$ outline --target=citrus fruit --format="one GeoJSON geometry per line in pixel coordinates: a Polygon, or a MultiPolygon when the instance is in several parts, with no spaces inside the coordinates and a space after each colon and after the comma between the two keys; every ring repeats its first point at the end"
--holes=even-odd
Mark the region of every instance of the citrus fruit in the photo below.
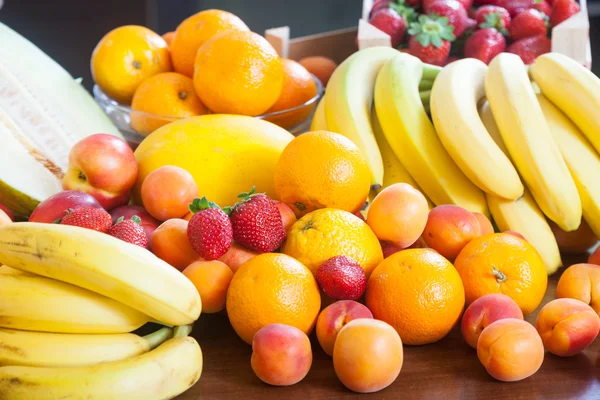
{"type": "Polygon", "coordinates": [[[279,199],[290,207],[298,217],[317,209],[328,208],[335,208],[353,213],[357,211],[364,205],[370,190],[371,174],[367,163],[360,150],[351,140],[340,134],[324,131],[316,131],[303,134],[297,137],[288,144],[282,153],[276,167],[274,179],[276,192],[279,199]]]}
{"type": "Polygon", "coordinates": [[[174,36],[175,32],[171,31],[163,34],[162,37],[165,41],[166,42],[168,47],[170,47],[172,43],[174,36]]]}
{"type": "Polygon", "coordinates": [[[299,60],[299,63],[307,69],[311,73],[317,77],[322,83],[325,88],[330,78],[337,66],[335,62],[329,58],[321,56],[310,56],[299,60]]]}
{"type": "Polygon", "coordinates": [[[250,31],[246,25],[240,18],[233,14],[225,11],[212,9],[199,12],[183,20],[176,29],[171,45],[171,53],[174,70],[189,77],[193,77],[194,67],[194,61],[198,48],[208,40],[214,36],[232,29],[237,30],[250,31]]]}
{"type": "Polygon", "coordinates": [[[297,259],[314,273],[327,260],[333,257],[343,255],[351,258],[359,263],[368,277],[373,269],[383,260],[382,250],[378,239],[366,223],[351,213],[336,209],[327,208],[314,211],[299,219],[289,230],[287,239],[283,247],[282,252],[297,259]]]}
{"type": "Polygon", "coordinates": [[[171,64],[168,47],[164,39],[156,33],[145,27],[133,25],[127,25],[112,30],[103,37],[94,49],[91,60],[91,70],[94,82],[110,97],[123,104],[129,104],[137,88],[143,80],[153,75],[171,70],[171,64]]]}
{"type": "Polygon", "coordinates": [[[226,306],[230,322],[232,326],[241,339],[250,344],[256,332],[265,326],[276,323],[293,326],[308,334],[312,331],[320,309],[321,300],[318,286],[312,273],[301,263],[293,258],[283,254],[269,253],[264,253],[253,258],[243,264],[233,277],[227,293],[226,306]]]}
{"type": "Polygon", "coordinates": [[[255,33],[247,31],[232,30],[216,36],[207,41],[199,48],[195,58],[194,79],[194,85],[197,93],[204,104],[215,113],[237,114],[255,116],[262,114],[268,110],[277,100],[282,90],[283,78],[283,70],[282,63],[277,53],[267,40],[255,33]]]}
{"type": "Polygon", "coordinates": [[[502,293],[512,298],[519,306],[526,316],[536,309],[543,299],[547,285],[547,273],[543,262],[539,254],[531,244],[513,235],[502,233],[484,235],[473,240],[465,246],[456,259],[454,264],[462,279],[464,285],[467,305],[485,295],[493,293],[502,293]]]}

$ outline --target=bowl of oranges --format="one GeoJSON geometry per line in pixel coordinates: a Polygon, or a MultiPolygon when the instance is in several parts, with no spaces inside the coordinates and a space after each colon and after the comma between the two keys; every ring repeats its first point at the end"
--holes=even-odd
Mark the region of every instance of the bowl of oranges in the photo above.
{"type": "Polygon", "coordinates": [[[156,129],[175,120],[211,113],[247,115],[270,121],[296,134],[306,131],[317,104],[323,93],[323,83],[298,62],[280,57],[265,38],[253,32],[236,15],[220,10],[206,10],[186,18],[175,30],[162,36],[145,27],[134,25],[122,26],[107,33],[95,47],[91,60],[91,69],[95,84],[93,91],[96,100],[130,143],[135,146],[156,129]]]}

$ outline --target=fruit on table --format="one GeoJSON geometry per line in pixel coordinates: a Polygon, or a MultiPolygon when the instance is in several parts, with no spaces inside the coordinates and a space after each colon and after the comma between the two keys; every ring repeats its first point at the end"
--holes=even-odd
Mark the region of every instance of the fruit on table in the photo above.
{"type": "Polygon", "coordinates": [[[367,281],[364,271],[358,262],[346,256],[336,256],[325,261],[317,270],[315,275],[318,285],[329,298],[336,300],[357,300],[362,296],[366,288],[367,281]]]}
{"type": "Polygon", "coordinates": [[[233,273],[236,273],[239,269],[245,262],[258,255],[259,253],[249,250],[238,244],[233,242],[229,250],[223,255],[218,259],[229,266],[233,273]]]}
{"type": "Polygon", "coordinates": [[[198,318],[201,310],[200,298],[192,283],[169,265],[152,254],[147,250],[96,231],[65,225],[34,223],[14,223],[0,228],[0,263],[10,265],[21,270],[45,276],[79,286],[121,302],[163,323],[171,325],[183,325],[190,324],[198,318]]]}
{"type": "Polygon", "coordinates": [[[569,232],[565,232],[559,228],[554,223],[550,222],[550,225],[558,244],[560,250],[562,254],[582,254],[587,253],[587,251],[594,247],[598,241],[598,238],[584,219],[577,230],[569,232]]]}
{"type": "Polygon", "coordinates": [[[369,318],[361,318],[351,321],[342,328],[338,335],[334,345],[333,358],[334,368],[337,376],[348,389],[360,393],[372,393],[383,389],[393,383],[399,375],[403,364],[403,349],[402,340],[394,328],[382,321],[369,318]]]}
{"type": "Polygon", "coordinates": [[[13,212],[6,206],[1,203],[0,204],[0,210],[2,210],[12,222],[15,218],[13,212]]]}
{"type": "Polygon", "coordinates": [[[600,252],[599,248],[597,248],[589,255],[588,260],[588,262],[589,264],[600,265],[600,252]]]}
{"type": "Polygon", "coordinates": [[[295,327],[282,324],[270,324],[260,329],[255,335],[252,341],[252,347],[251,366],[256,375],[265,383],[276,386],[287,386],[295,384],[302,380],[308,373],[312,364],[312,353],[310,341],[304,332],[295,327]]]}
{"type": "Polygon", "coordinates": [[[542,259],[530,243],[515,236],[503,233],[483,235],[475,239],[465,246],[453,264],[460,275],[464,285],[467,306],[484,295],[496,293],[501,293],[510,297],[519,305],[524,315],[528,315],[538,307],[542,300],[546,291],[548,278],[542,259]]]}
{"type": "Polygon", "coordinates": [[[127,25],[112,30],[105,35],[96,46],[92,54],[91,63],[91,71],[93,79],[108,96],[123,104],[129,104],[137,88],[143,80],[156,74],[171,71],[171,62],[168,47],[164,39],[158,34],[143,26],[127,25]]]}
{"type": "Polygon", "coordinates": [[[360,150],[351,140],[339,134],[326,131],[317,131],[303,134],[297,137],[288,144],[282,152],[276,167],[274,178],[275,189],[278,199],[287,204],[299,217],[317,209],[326,208],[335,208],[353,213],[357,211],[364,205],[370,190],[371,175],[368,164],[360,150]]]}
{"type": "Polygon", "coordinates": [[[454,28],[452,32],[455,37],[460,37],[469,28],[474,24],[474,21],[470,20],[467,13],[468,8],[465,8],[458,0],[434,0],[427,6],[426,11],[428,15],[435,14],[448,19],[448,24],[454,28]]]}
{"type": "Polygon", "coordinates": [[[65,215],[60,219],[60,224],[67,225],[77,226],[102,232],[107,232],[112,225],[112,218],[110,214],[101,208],[86,206],[67,211],[65,215]]]}
{"type": "Polygon", "coordinates": [[[199,292],[202,303],[202,311],[207,314],[221,312],[225,307],[225,302],[228,288],[233,276],[231,269],[223,262],[214,260],[215,261],[196,261],[183,270],[183,274],[191,281],[199,292]]]}
{"type": "Polygon", "coordinates": [[[494,228],[490,220],[484,215],[480,213],[471,213],[475,216],[479,223],[480,229],[480,235],[488,234],[490,233],[494,233],[494,228]]]}
{"type": "Polygon", "coordinates": [[[525,64],[529,65],[533,63],[538,56],[551,52],[551,41],[546,35],[539,35],[518,40],[513,43],[507,48],[507,52],[518,55],[525,64]]]}
{"type": "Polygon", "coordinates": [[[510,230],[506,230],[508,231],[504,231],[501,233],[509,234],[517,237],[523,240],[527,241],[527,240],[523,235],[518,232],[510,230]]]}
{"type": "Polygon", "coordinates": [[[464,289],[459,275],[450,262],[432,249],[409,249],[394,254],[384,260],[373,272],[368,282],[365,298],[367,307],[371,310],[375,318],[389,323],[402,336],[404,344],[413,345],[422,345],[436,342],[446,336],[459,319],[465,303],[464,289]]]}
{"type": "Polygon", "coordinates": [[[565,357],[576,355],[582,351],[594,341],[600,331],[600,318],[596,312],[587,304],[579,300],[564,298],[560,298],[547,303],[540,311],[536,320],[536,327],[541,337],[546,349],[555,355],[565,357]]]}
{"type": "Polygon", "coordinates": [[[189,265],[195,261],[199,260],[200,256],[196,252],[191,245],[187,235],[188,221],[182,219],[174,218],[163,222],[154,232],[152,236],[151,243],[152,252],[161,259],[181,271],[182,271],[189,265]]]}
{"type": "Polygon", "coordinates": [[[234,275],[227,292],[226,307],[230,322],[236,332],[246,343],[251,344],[254,336],[261,328],[270,324],[279,323],[293,326],[308,334],[312,331],[319,313],[321,301],[318,285],[312,273],[301,263],[293,258],[283,254],[265,253],[254,257],[241,266],[234,275]]]}
{"type": "Polygon", "coordinates": [[[322,310],[318,317],[316,325],[316,335],[319,343],[325,353],[330,356],[333,356],[334,344],[341,329],[351,321],[361,318],[373,318],[371,311],[364,305],[355,301],[349,300],[341,300],[333,303],[322,310]]]}
{"type": "Polygon", "coordinates": [[[495,5],[485,5],[478,8],[475,13],[475,18],[479,28],[494,28],[499,32],[508,33],[508,29],[510,28],[511,18],[510,13],[505,8],[495,5]]]}
{"type": "Polygon", "coordinates": [[[283,227],[286,233],[297,220],[295,215],[291,208],[284,203],[280,201],[274,201],[274,202],[278,209],[280,213],[283,227]]]}
{"type": "Polygon", "coordinates": [[[134,215],[131,219],[124,219],[123,217],[119,218],[115,224],[106,231],[107,234],[131,244],[146,248],[148,247],[148,238],[142,226],[140,225],[141,219],[134,215]]]}
{"type": "Polygon", "coordinates": [[[391,39],[391,44],[395,49],[403,39],[407,29],[407,23],[405,17],[399,14],[395,9],[389,8],[383,8],[371,14],[369,18],[369,23],[383,32],[389,35],[391,39]]]}
{"type": "Polygon", "coordinates": [[[327,57],[321,56],[311,56],[300,59],[298,62],[308,70],[312,74],[320,80],[324,87],[326,87],[330,78],[334,71],[337,67],[337,65],[334,61],[327,57]]]}
{"type": "Polygon", "coordinates": [[[81,191],[71,190],[66,190],[57,193],[40,202],[30,215],[29,220],[31,222],[35,222],[52,223],[62,218],[68,210],[74,210],[80,207],[90,207],[103,208],[92,195],[81,191]]]}
{"type": "Polygon", "coordinates": [[[145,208],[153,217],[161,221],[165,221],[172,218],[182,218],[189,210],[188,206],[198,195],[198,188],[192,175],[186,170],[178,166],[165,165],[151,172],[143,181],[141,189],[141,197],[145,208]]]}
{"type": "Polygon", "coordinates": [[[600,316],[600,266],[595,264],[588,264],[582,263],[573,265],[566,269],[561,276],[557,284],[556,293],[557,298],[570,298],[579,300],[590,305],[600,316]]]}
{"type": "Polygon", "coordinates": [[[123,217],[125,219],[131,219],[131,217],[135,216],[139,217],[141,221],[140,224],[144,230],[148,238],[149,243],[150,243],[154,232],[158,227],[161,223],[149,214],[143,207],[139,206],[131,205],[119,207],[110,211],[111,217],[112,215],[113,224],[115,224],[119,218],[123,217]]]}
{"type": "Polygon", "coordinates": [[[491,376],[500,381],[511,382],[522,380],[534,374],[541,367],[544,357],[544,347],[542,340],[534,327],[527,322],[520,319],[506,318],[495,322],[483,330],[477,344],[477,354],[480,361],[491,376]]]}
{"type": "Polygon", "coordinates": [[[294,138],[290,133],[271,123],[250,117],[226,115],[206,115],[175,122],[158,129],[138,146],[135,153],[139,166],[138,180],[134,188],[134,197],[137,203],[141,204],[140,191],[142,182],[150,172],[164,165],[174,165],[186,169],[194,177],[200,193],[221,206],[233,205],[237,200],[237,195],[248,188],[248,182],[255,184],[259,192],[264,192],[271,197],[275,195],[273,179],[276,164],[282,149],[294,138]]]}
{"type": "Polygon", "coordinates": [[[491,28],[484,28],[476,31],[466,40],[464,54],[466,58],[475,58],[481,61],[487,65],[496,56],[506,50],[506,41],[503,35],[498,30],[491,28]]]}
{"type": "Polygon", "coordinates": [[[410,53],[426,63],[439,66],[445,65],[449,55],[451,43],[456,37],[453,33],[453,27],[448,24],[448,18],[439,16],[433,13],[431,16],[421,15],[417,22],[412,22],[408,31],[410,37],[408,47],[410,53]]]}
{"type": "Polygon", "coordinates": [[[227,214],[215,204],[211,202],[205,197],[201,199],[195,199],[190,206],[190,211],[194,213],[188,224],[187,231],[188,239],[192,247],[199,256],[206,260],[215,260],[224,255],[230,248],[232,241],[232,224],[227,214]]]}

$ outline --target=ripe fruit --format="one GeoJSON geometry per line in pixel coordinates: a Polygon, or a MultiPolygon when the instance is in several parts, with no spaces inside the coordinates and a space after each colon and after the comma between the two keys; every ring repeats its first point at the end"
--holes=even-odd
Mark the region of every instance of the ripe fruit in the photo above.
{"type": "Polygon", "coordinates": [[[335,300],[357,300],[362,296],[366,288],[366,277],[364,271],[359,263],[349,257],[343,255],[330,258],[323,263],[316,271],[316,278],[319,285],[326,295],[335,300]]]}
{"type": "Polygon", "coordinates": [[[418,22],[414,22],[410,24],[410,28],[408,32],[411,36],[409,40],[409,47],[410,54],[418,58],[425,63],[441,66],[445,64],[449,54],[451,43],[455,38],[452,27],[449,26],[448,21],[445,17],[431,16],[420,15],[418,22]]]}
{"type": "Polygon", "coordinates": [[[9,224],[13,222],[12,220],[6,212],[1,209],[0,210],[0,226],[3,226],[9,224]]]}
{"type": "Polygon", "coordinates": [[[600,248],[599,246],[588,258],[588,262],[589,264],[600,265],[600,248]]]}
{"type": "Polygon", "coordinates": [[[515,18],[519,14],[535,6],[536,0],[495,0],[494,4],[501,7],[506,9],[510,13],[511,18],[515,18]]]}
{"type": "Polygon", "coordinates": [[[561,229],[553,222],[549,220],[549,224],[556,239],[559,248],[562,254],[581,254],[585,253],[595,245],[598,241],[598,239],[585,220],[583,220],[577,230],[569,232],[566,232],[561,229]]]}
{"type": "Polygon", "coordinates": [[[547,0],[537,2],[533,5],[533,9],[535,9],[543,13],[544,14],[549,17],[551,15],[552,11],[552,7],[549,2],[548,0],[547,0]]]}
{"type": "Polygon", "coordinates": [[[306,68],[309,72],[315,76],[320,80],[324,87],[326,87],[330,77],[337,66],[335,62],[329,58],[321,56],[310,56],[299,60],[299,63],[306,68]]]}
{"type": "Polygon", "coordinates": [[[4,204],[0,203],[0,210],[2,210],[8,217],[12,221],[14,221],[14,215],[12,211],[6,206],[4,204]]]}
{"type": "Polygon", "coordinates": [[[245,262],[258,255],[259,253],[254,252],[243,247],[233,242],[229,250],[224,255],[219,258],[219,260],[229,266],[233,273],[236,273],[237,271],[245,262]]]}
{"type": "Polygon", "coordinates": [[[493,28],[502,33],[508,33],[511,21],[510,13],[505,9],[501,7],[493,5],[486,5],[477,9],[475,13],[475,17],[478,27],[482,29],[487,28],[493,28]]]}
{"type": "Polygon", "coordinates": [[[212,260],[214,261],[195,261],[183,270],[183,274],[191,281],[199,292],[202,304],[202,312],[207,314],[216,313],[224,309],[227,292],[230,283],[233,276],[233,273],[227,265],[220,261],[212,260]]]}
{"type": "Polygon", "coordinates": [[[579,12],[580,8],[576,1],[572,0],[554,0],[552,6],[552,11],[550,17],[550,22],[552,27],[556,26],[562,22],[568,19],[573,15],[579,12]]]}
{"type": "Polygon", "coordinates": [[[106,232],[112,225],[112,218],[106,211],[100,208],[85,206],[87,207],[80,207],[74,210],[68,210],[62,218],[60,224],[67,225],[77,226],[102,232],[106,232]]]}
{"type": "Polygon", "coordinates": [[[521,239],[527,241],[527,240],[521,233],[510,230],[506,230],[508,231],[501,232],[503,233],[512,235],[521,239]]]}
{"type": "Polygon", "coordinates": [[[162,223],[153,217],[141,206],[128,205],[126,206],[119,207],[110,211],[112,219],[114,225],[121,216],[125,219],[129,219],[135,215],[139,217],[141,221],[140,224],[144,230],[148,238],[149,244],[150,244],[153,234],[158,227],[162,223]]]}
{"type": "Polygon", "coordinates": [[[480,213],[474,212],[473,215],[475,216],[479,223],[480,229],[480,235],[491,234],[489,233],[494,233],[494,228],[492,224],[488,218],[484,215],[480,213]]]}
{"type": "Polygon", "coordinates": [[[331,304],[321,311],[317,320],[316,327],[316,335],[319,343],[326,354],[330,356],[333,356],[334,345],[340,330],[348,323],[353,320],[361,318],[373,318],[371,311],[364,305],[355,301],[349,300],[341,300],[331,304]]]}
{"type": "Polygon", "coordinates": [[[154,232],[151,238],[151,245],[152,251],[155,255],[179,270],[182,271],[193,262],[198,260],[200,257],[191,246],[187,233],[188,225],[188,221],[181,219],[174,218],[163,222],[154,232]]]}
{"type": "Polygon", "coordinates": [[[392,47],[397,47],[404,37],[407,27],[406,20],[396,10],[389,8],[383,8],[370,15],[369,23],[390,36],[392,47]]]}
{"type": "Polygon", "coordinates": [[[171,31],[167,32],[162,35],[161,35],[167,44],[168,47],[170,48],[172,44],[173,39],[175,35],[175,32],[171,31]]]}
{"type": "Polygon", "coordinates": [[[534,9],[528,9],[517,15],[512,21],[510,27],[510,36],[512,40],[516,40],[539,35],[547,35],[547,17],[539,11],[534,9]]]}
{"type": "Polygon", "coordinates": [[[282,202],[278,201],[273,201],[279,210],[282,220],[283,228],[286,233],[297,220],[296,216],[289,206],[282,202]]]}
{"type": "Polygon", "coordinates": [[[544,35],[539,35],[518,40],[511,44],[506,51],[518,55],[522,60],[524,64],[532,64],[538,56],[551,52],[551,40],[544,35]]]}
{"type": "Polygon", "coordinates": [[[386,322],[393,326],[403,339],[404,344],[419,345],[436,342],[446,336],[459,319],[465,302],[463,285],[457,272],[450,262],[431,249],[409,249],[394,254],[383,261],[373,272],[369,279],[365,298],[366,304],[376,318],[386,322]]]}
{"type": "Polygon", "coordinates": [[[494,57],[505,50],[506,42],[503,35],[495,29],[491,28],[484,28],[486,29],[481,29],[472,34],[467,40],[465,44],[465,57],[469,57],[476,58],[487,64],[489,64],[494,57]]]}
{"type": "Polygon", "coordinates": [[[452,32],[455,37],[460,37],[467,29],[470,23],[467,11],[459,1],[455,0],[435,0],[427,8],[427,14],[435,14],[442,17],[447,17],[449,25],[455,27],[452,32]]]}
{"type": "Polygon", "coordinates": [[[137,245],[146,249],[148,245],[148,239],[143,228],[140,225],[141,219],[135,215],[131,219],[126,220],[121,217],[118,219],[116,224],[109,228],[106,232],[109,235],[117,238],[129,243],[137,245]]]}
{"type": "Polygon", "coordinates": [[[71,209],[74,210],[80,207],[86,206],[90,207],[103,208],[92,195],[84,192],[72,190],[66,190],[55,194],[42,201],[34,210],[29,218],[29,222],[52,223],[62,218],[65,214],[65,212],[71,209]]]}
{"type": "Polygon", "coordinates": [[[193,203],[190,205],[190,209],[194,214],[188,223],[187,233],[189,241],[193,249],[197,252],[199,256],[206,260],[216,260],[225,254],[229,249],[231,245],[233,236],[231,223],[227,214],[214,203],[204,197],[201,199],[194,199],[193,203]]]}
{"type": "Polygon", "coordinates": [[[157,219],[163,221],[173,218],[181,218],[189,211],[188,206],[198,195],[198,188],[191,174],[184,169],[176,166],[167,165],[156,169],[149,174],[143,181],[141,189],[141,195],[144,206],[151,215],[157,219]]]}
{"type": "Polygon", "coordinates": [[[573,265],[566,269],[561,276],[557,284],[556,293],[557,298],[570,298],[579,300],[589,305],[600,315],[600,266],[593,264],[586,264],[582,263],[573,265]]]}

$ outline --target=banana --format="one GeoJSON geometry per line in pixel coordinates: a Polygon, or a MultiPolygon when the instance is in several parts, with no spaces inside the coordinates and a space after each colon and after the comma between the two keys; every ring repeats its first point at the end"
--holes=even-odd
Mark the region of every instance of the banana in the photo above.
{"type": "Polygon", "coordinates": [[[171,399],[182,393],[195,384],[201,376],[203,361],[201,349],[193,337],[177,337],[169,340],[150,352],[131,358],[84,367],[60,368],[20,366],[8,366],[0,367],[0,397],[4,400],[43,400],[66,399],[109,400],[136,400],[171,399]]]}
{"type": "Polygon", "coordinates": [[[25,272],[15,269],[12,268],[5,265],[0,265],[0,274],[9,275],[27,275],[36,276],[33,274],[29,274],[25,272]]]}
{"type": "Polygon", "coordinates": [[[579,128],[599,153],[600,151],[600,101],[600,80],[596,75],[574,60],[564,55],[557,53],[548,53],[538,57],[530,69],[530,74],[535,83],[539,86],[543,94],[572,120],[579,128]]]}
{"type": "Polygon", "coordinates": [[[434,204],[456,204],[474,212],[480,212],[488,217],[489,213],[483,192],[472,183],[468,179],[451,159],[441,143],[421,103],[418,86],[424,74],[424,64],[417,58],[404,53],[399,53],[385,64],[378,75],[375,86],[375,104],[377,115],[389,144],[402,164],[434,204]]]}
{"type": "MultiPolygon", "coordinates": [[[[163,323],[171,325],[188,325],[199,317],[201,310],[201,301],[197,290],[189,280],[175,269],[145,249],[105,234],[88,229],[66,225],[25,222],[10,224],[0,227],[0,263],[5,264],[17,269],[70,283],[114,299],[163,323]]],[[[96,323],[102,324],[103,318],[96,318],[96,323]]]]}
{"type": "Polygon", "coordinates": [[[485,82],[485,92],[493,114],[504,142],[518,171],[544,214],[565,231],[571,231],[577,229],[581,221],[582,215],[581,200],[567,166],[549,129],[528,77],[526,68],[519,56],[509,53],[501,53],[493,59],[489,66],[485,82]]]}
{"type": "Polygon", "coordinates": [[[313,117],[310,128],[311,131],[328,130],[326,121],[325,110],[325,101],[324,96],[318,104],[313,117]]]}
{"type": "Polygon", "coordinates": [[[484,192],[509,199],[515,199],[523,195],[524,187],[515,168],[505,155],[498,147],[487,132],[478,115],[477,104],[485,96],[484,85],[487,67],[483,62],[473,58],[466,58],[450,64],[441,71],[434,82],[430,101],[431,113],[437,134],[448,153],[466,176],[484,192]]]}

